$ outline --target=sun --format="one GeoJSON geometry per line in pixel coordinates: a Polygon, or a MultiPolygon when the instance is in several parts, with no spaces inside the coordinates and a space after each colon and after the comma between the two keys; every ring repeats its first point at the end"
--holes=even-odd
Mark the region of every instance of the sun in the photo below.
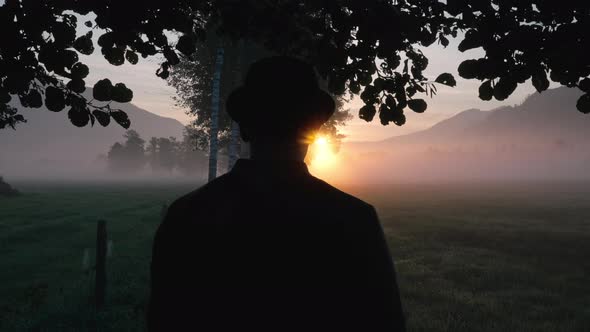
{"type": "Polygon", "coordinates": [[[323,136],[317,136],[313,142],[310,147],[311,153],[311,158],[310,162],[312,167],[318,169],[323,170],[331,168],[335,166],[337,159],[336,153],[334,151],[333,145],[329,137],[323,136]]]}
{"type": "Polygon", "coordinates": [[[328,139],[325,137],[321,136],[317,138],[314,143],[318,145],[318,147],[324,147],[328,145],[328,139]]]}

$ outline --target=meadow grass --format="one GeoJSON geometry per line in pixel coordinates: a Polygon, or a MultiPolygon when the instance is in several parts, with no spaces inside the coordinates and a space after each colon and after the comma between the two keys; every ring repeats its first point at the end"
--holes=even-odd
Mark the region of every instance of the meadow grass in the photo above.
{"type": "MultiPolygon", "coordinates": [[[[519,184],[497,183],[460,185],[405,185],[349,187],[344,188],[377,206],[395,261],[409,331],[590,331],[590,185],[570,183],[519,184]]],[[[162,205],[191,190],[196,185],[155,183],[97,184],[17,183],[24,196],[0,200],[0,331],[144,331],[144,319],[149,290],[149,265],[153,235],[160,221],[162,205]],[[107,261],[108,284],[106,310],[97,313],[92,307],[93,275],[82,266],[85,248],[90,254],[90,263],[94,261],[96,222],[100,219],[107,219],[109,239],[113,244],[112,254],[107,261]]]]}

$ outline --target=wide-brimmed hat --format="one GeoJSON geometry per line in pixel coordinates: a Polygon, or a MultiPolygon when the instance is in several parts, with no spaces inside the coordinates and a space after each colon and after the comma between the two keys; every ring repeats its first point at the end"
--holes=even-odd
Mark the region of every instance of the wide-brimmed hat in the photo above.
{"type": "Polygon", "coordinates": [[[289,132],[309,128],[317,129],[331,117],[335,111],[335,103],[332,97],[326,92],[320,89],[315,70],[310,64],[292,57],[284,56],[274,56],[257,61],[250,66],[243,85],[234,90],[229,96],[226,103],[226,109],[232,119],[241,125],[254,130],[261,129],[273,132],[289,132]]]}

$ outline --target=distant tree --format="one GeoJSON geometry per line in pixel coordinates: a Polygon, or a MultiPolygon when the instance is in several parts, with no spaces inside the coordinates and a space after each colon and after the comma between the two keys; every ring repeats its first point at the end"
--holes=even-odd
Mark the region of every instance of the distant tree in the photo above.
{"type": "Polygon", "coordinates": [[[220,38],[211,38],[206,42],[198,43],[195,52],[189,57],[185,57],[171,72],[168,83],[176,89],[177,93],[176,101],[178,105],[189,108],[188,113],[194,117],[192,125],[195,130],[193,134],[198,136],[197,143],[197,148],[205,151],[209,151],[211,179],[217,172],[217,150],[224,150],[231,154],[230,159],[237,158],[239,146],[239,129],[231,120],[225,111],[221,111],[230,92],[241,83],[241,79],[245,66],[242,64],[249,61],[242,43],[238,42],[226,41],[220,38]],[[219,88],[214,99],[213,92],[214,87],[219,88]],[[217,100],[217,105],[213,105],[213,99],[217,100]],[[217,130],[212,130],[215,126],[217,130]]]}
{"type": "Polygon", "coordinates": [[[19,191],[14,188],[9,184],[5,182],[2,176],[0,176],[0,196],[9,197],[16,196],[20,194],[19,191]]]}
{"type": "Polygon", "coordinates": [[[142,1],[6,0],[0,11],[0,127],[12,127],[26,119],[8,102],[16,95],[23,106],[37,108],[45,104],[50,111],[68,110],[68,116],[73,125],[82,126],[96,122],[107,126],[111,118],[126,128],[130,122],[126,113],[95,102],[129,102],[134,94],[123,84],[114,85],[108,80],[100,80],[94,85],[93,101],[88,102],[82,97],[89,68],[79,61],[78,53],[91,54],[95,49],[93,34],[100,34],[97,42],[105,59],[113,65],[138,62],[138,55],[145,57],[161,54],[165,59],[157,73],[158,77],[167,78],[171,68],[179,63],[181,57],[194,53],[197,44],[209,35],[219,35],[229,39],[257,43],[270,51],[302,57],[315,64],[333,94],[341,95],[347,92],[359,94],[365,105],[359,112],[359,117],[371,122],[378,112],[381,124],[403,125],[406,119],[403,111],[425,112],[427,101],[417,97],[418,93],[435,94],[434,82],[454,86],[455,78],[445,72],[433,80],[423,76],[429,62],[419,48],[438,42],[445,46],[449,45],[449,38],[461,35],[460,51],[482,47],[485,57],[462,62],[458,69],[461,77],[483,81],[478,93],[483,100],[504,100],[521,84],[530,79],[538,92],[549,88],[549,80],[585,91],[576,104],[581,112],[590,113],[590,58],[587,54],[590,43],[590,2],[586,1],[506,0],[475,1],[461,0],[348,0],[326,1],[316,0],[268,1],[202,0],[142,1]],[[84,15],[91,12],[96,15],[95,21],[84,22],[88,29],[78,36],[76,13],[84,15]],[[178,42],[174,46],[164,31],[179,32],[178,42]]]}
{"type": "MultiPolygon", "coordinates": [[[[179,64],[175,66],[168,79],[168,84],[176,89],[176,95],[174,99],[177,105],[188,109],[187,114],[194,116],[191,125],[191,134],[198,149],[205,151],[209,149],[210,142],[211,114],[211,96],[214,65],[215,59],[213,51],[206,47],[198,47],[195,53],[189,58],[183,58],[179,64]]],[[[219,130],[218,134],[220,146],[225,146],[228,142],[229,133],[227,131],[229,124],[229,118],[225,112],[221,112],[219,119],[219,130]]],[[[222,96],[227,96],[227,88],[222,85],[222,96]]]]}
{"type": "Polygon", "coordinates": [[[158,144],[158,140],[156,137],[152,137],[148,143],[147,147],[146,148],[146,155],[147,161],[150,166],[150,167],[153,172],[157,172],[159,169],[158,144]]]}
{"type": "Polygon", "coordinates": [[[145,142],[135,130],[129,130],[122,136],[126,139],[125,144],[125,151],[127,155],[128,155],[132,165],[138,168],[144,165],[145,159],[145,142]]]}
{"type": "Polygon", "coordinates": [[[207,158],[204,152],[197,149],[195,129],[191,126],[186,126],[183,133],[183,137],[182,141],[178,141],[175,137],[152,137],[148,143],[145,157],[153,173],[165,171],[169,173],[176,170],[187,175],[193,175],[202,172],[206,167],[205,163],[207,158]]]}
{"type": "Polygon", "coordinates": [[[207,157],[206,153],[201,150],[197,149],[197,145],[196,141],[198,136],[195,132],[196,130],[191,126],[186,126],[183,135],[183,140],[179,143],[177,151],[178,155],[177,160],[177,166],[180,172],[186,175],[190,175],[201,174],[206,168],[207,157]]]}
{"type": "Polygon", "coordinates": [[[345,126],[348,121],[352,119],[352,115],[349,110],[344,107],[346,100],[342,97],[335,97],[337,111],[334,114],[320,129],[318,133],[319,135],[329,137],[331,141],[331,145],[335,153],[339,151],[341,146],[342,141],[346,136],[339,131],[339,129],[345,126]]]}
{"type": "Polygon", "coordinates": [[[177,152],[178,147],[178,143],[174,137],[167,138],[158,138],[158,151],[159,169],[166,171],[171,173],[177,165],[178,161],[177,160],[178,155],[177,152]]]}
{"type": "Polygon", "coordinates": [[[126,140],[123,144],[118,142],[115,143],[110,149],[107,156],[109,167],[112,170],[120,172],[134,172],[142,169],[145,163],[145,153],[144,148],[145,142],[135,130],[129,130],[123,136],[126,140]]]}
{"type": "Polygon", "coordinates": [[[116,141],[111,147],[107,155],[107,158],[109,169],[115,171],[121,171],[126,170],[126,158],[124,150],[124,146],[120,143],[116,141]]]}

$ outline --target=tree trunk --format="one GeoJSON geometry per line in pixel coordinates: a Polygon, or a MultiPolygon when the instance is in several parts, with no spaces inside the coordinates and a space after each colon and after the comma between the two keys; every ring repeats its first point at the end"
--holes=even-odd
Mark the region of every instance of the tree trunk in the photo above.
{"type": "MultiPolygon", "coordinates": [[[[240,132],[239,125],[235,121],[231,121],[231,136],[229,148],[228,171],[231,170],[239,157],[240,153],[240,132]]],[[[240,40],[237,45],[237,49],[234,53],[235,56],[233,77],[232,88],[233,89],[237,88],[242,82],[242,74],[244,41],[240,40]]]]}
{"type": "Polygon", "coordinates": [[[239,125],[234,121],[232,121],[231,126],[231,139],[229,149],[229,154],[228,171],[232,169],[236,162],[239,157],[240,145],[240,132],[239,125]]]}
{"type": "Polygon", "coordinates": [[[211,117],[210,139],[209,162],[209,170],[208,181],[211,181],[215,179],[217,175],[218,136],[220,95],[221,91],[221,73],[223,69],[224,55],[224,48],[222,44],[217,47],[214,75],[213,77],[212,94],[211,117]]]}

